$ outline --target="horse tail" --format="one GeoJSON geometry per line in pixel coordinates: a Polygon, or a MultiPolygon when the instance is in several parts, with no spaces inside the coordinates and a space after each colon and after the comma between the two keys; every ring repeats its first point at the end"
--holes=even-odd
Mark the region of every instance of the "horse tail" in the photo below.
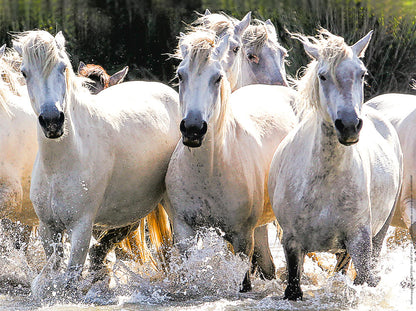
{"type": "Polygon", "coordinates": [[[140,220],[138,228],[129,234],[123,241],[118,244],[122,252],[122,257],[128,257],[138,262],[142,265],[147,262],[150,262],[151,266],[156,270],[157,268],[157,264],[152,255],[151,251],[148,246],[146,240],[146,219],[144,218],[140,220]]]}
{"type": "Polygon", "coordinates": [[[162,263],[162,267],[166,269],[166,265],[168,258],[168,251],[172,245],[173,241],[171,228],[168,216],[161,204],[158,204],[157,208],[154,210],[146,217],[147,221],[149,237],[152,244],[156,248],[159,261],[162,263]]]}
{"type": "Polygon", "coordinates": [[[173,242],[172,233],[168,217],[162,205],[158,204],[157,208],[155,209],[140,221],[138,228],[131,233],[119,244],[124,256],[126,256],[142,265],[147,262],[150,262],[151,266],[156,270],[161,266],[164,271],[167,266],[168,251],[173,242]],[[156,250],[157,258],[161,265],[158,264],[153,255],[151,250],[148,245],[148,241],[156,250]]]}

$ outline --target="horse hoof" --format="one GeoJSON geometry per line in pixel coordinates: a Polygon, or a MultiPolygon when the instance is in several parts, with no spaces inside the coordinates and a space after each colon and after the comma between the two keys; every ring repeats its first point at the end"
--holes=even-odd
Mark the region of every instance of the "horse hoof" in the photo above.
{"type": "Polygon", "coordinates": [[[291,301],[303,300],[303,293],[300,287],[301,286],[289,286],[289,284],[286,288],[283,300],[284,299],[293,300],[291,301]]]}
{"type": "Polygon", "coordinates": [[[253,289],[252,288],[251,284],[247,285],[244,285],[244,283],[241,289],[240,288],[240,293],[244,293],[249,292],[253,289]]]}

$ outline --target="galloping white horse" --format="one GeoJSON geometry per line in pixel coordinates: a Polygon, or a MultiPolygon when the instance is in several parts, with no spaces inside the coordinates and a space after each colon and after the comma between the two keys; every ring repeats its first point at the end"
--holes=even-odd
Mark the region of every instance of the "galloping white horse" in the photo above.
{"type": "MultiPolygon", "coordinates": [[[[233,246],[236,253],[244,253],[251,259],[253,252],[253,236],[255,227],[264,225],[274,219],[266,189],[267,175],[270,163],[276,147],[297,122],[290,103],[294,100],[295,92],[288,88],[280,86],[254,85],[242,88],[232,94],[222,65],[229,48],[228,35],[219,42],[215,42],[215,33],[208,30],[200,30],[181,37],[179,44],[182,61],[178,68],[180,102],[183,119],[180,123],[182,138],[172,156],[166,177],[167,194],[171,205],[170,215],[173,225],[175,241],[184,253],[187,247],[185,240],[194,235],[199,227],[218,227],[225,233],[225,237],[233,246]]],[[[242,291],[250,290],[251,285],[248,272],[243,283],[242,291]]]]}
{"type": "Polygon", "coordinates": [[[220,40],[224,35],[230,35],[230,42],[227,57],[221,62],[230,84],[232,92],[246,85],[255,84],[270,84],[287,86],[285,67],[285,59],[287,52],[278,42],[275,28],[269,19],[265,22],[255,20],[255,25],[249,25],[250,22],[251,12],[247,13],[245,17],[240,21],[224,14],[213,14],[207,9],[205,14],[192,23],[193,25],[214,31],[220,40]]]}
{"type": "Polygon", "coordinates": [[[371,32],[351,47],[345,44],[344,39],[321,29],[319,39],[298,35],[294,36],[303,43],[305,50],[313,59],[299,84],[300,99],[299,103],[305,114],[303,119],[296,129],[289,134],[278,147],[271,166],[268,187],[276,217],[283,230],[282,242],[286,257],[288,273],[288,283],[284,297],[291,300],[301,299],[303,295],[300,285],[300,281],[305,253],[313,251],[330,251],[347,250],[351,256],[357,272],[355,284],[367,283],[375,287],[378,281],[372,271],[374,260],[378,257],[385,234],[393,214],[394,203],[398,196],[401,183],[402,165],[402,156],[398,137],[392,125],[373,109],[362,105],[363,101],[363,86],[366,69],[359,58],[363,56],[371,37],[371,32]]]}
{"type": "MultiPolygon", "coordinates": [[[[287,85],[285,67],[285,59],[287,52],[278,42],[275,28],[269,19],[265,23],[256,19],[254,25],[248,25],[251,16],[250,12],[240,21],[225,14],[213,14],[207,9],[204,15],[192,23],[197,27],[214,31],[219,39],[226,35],[230,35],[227,57],[222,60],[222,66],[230,83],[232,92],[244,86],[254,84],[287,85]]],[[[267,225],[255,228],[255,246],[253,256],[253,269],[259,268],[260,276],[269,279],[275,278],[275,267],[269,247],[267,225]]]]}
{"type": "Polygon", "coordinates": [[[416,141],[413,130],[416,123],[416,96],[404,94],[384,94],[376,97],[365,103],[381,112],[392,123],[398,134],[403,154],[403,171],[403,184],[401,192],[392,221],[390,225],[409,229],[410,234],[414,245],[416,248],[416,167],[415,163],[416,141]]]}
{"type": "MultiPolygon", "coordinates": [[[[19,71],[16,71],[14,64],[19,62],[20,58],[15,52],[5,51],[5,44],[0,50],[0,71],[1,75],[0,82],[0,156],[0,218],[6,218],[25,225],[32,226],[37,224],[38,220],[29,198],[30,180],[31,173],[37,150],[36,129],[36,122],[35,118],[26,89],[21,85],[20,80],[22,77],[19,71]]],[[[31,230],[26,230],[26,232],[16,237],[20,241],[27,242],[31,230]]],[[[17,246],[20,246],[18,241],[16,241],[17,246]]]]}
{"type": "MultiPolygon", "coordinates": [[[[33,109],[38,119],[38,137],[39,149],[33,171],[30,196],[40,221],[39,231],[47,256],[52,256],[56,244],[58,255],[62,255],[62,247],[59,243],[64,229],[68,232],[71,242],[70,256],[67,269],[68,284],[80,274],[88,252],[92,229],[110,230],[130,226],[146,215],[156,207],[165,192],[164,178],[171,154],[180,136],[177,126],[179,118],[178,95],[173,89],[160,83],[144,82],[126,82],[107,89],[95,96],[82,86],[83,79],[75,76],[65,49],[65,39],[60,31],[55,37],[44,31],[29,31],[16,36],[13,46],[23,57],[21,70],[26,79],[27,86],[33,109]]],[[[93,267],[101,266],[107,251],[112,247],[100,245],[90,254],[93,267]]],[[[110,236],[106,243],[111,245],[116,241],[110,236]]]]}

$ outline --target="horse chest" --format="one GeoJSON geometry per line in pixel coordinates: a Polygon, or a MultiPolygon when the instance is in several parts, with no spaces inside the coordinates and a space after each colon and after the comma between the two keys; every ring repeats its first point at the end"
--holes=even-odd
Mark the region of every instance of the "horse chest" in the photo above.
{"type": "Polygon", "coordinates": [[[250,215],[254,203],[253,194],[248,190],[248,186],[241,178],[241,174],[235,174],[225,173],[221,170],[216,169],[210,170],[205,165],[197,163],[189,163],[185,166],[180,162],[176,163],[174,161],[170,165],[166,181],[168,193],[175,214],[176,214],[192,227],[209,226],[219,227],[225,230],[247,220],[250,215]]]}

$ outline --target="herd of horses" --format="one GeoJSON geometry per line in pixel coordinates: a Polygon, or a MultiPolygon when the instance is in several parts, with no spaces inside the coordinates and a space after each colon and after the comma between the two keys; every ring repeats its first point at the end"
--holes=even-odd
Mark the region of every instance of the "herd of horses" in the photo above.
{"type": "Polygon", "coordinates": [[[181,61],[177,69],[179,95],[173,88],[158,82],[132,81],[121,83],[128,71],[127,67],[110,77],[100,66],[80,64],[77,75],[72,68],[61,31],[54,36],[43,30],[29,31],[14,35],[12,49],[0,49],[0,147],[0,216],[28,226],[19,239],[27,242],[31,227],[36,226],[49,262],[32,283],[34,296],[47,298],[54,291],[61,295],[79,295],[78,285],[88,253],[91,271],[96,281],[105,278],[105,257],[118,244],[143,254],[145,235],[149,234],[157,249],[165,249],[172,243],[184,256],[193,238],[202,227],[219,228],[234,252],[248,257],[253,266],[246,273],[240,289],[244,293],[252,288],[250,277],[256,269],[266,280],[275,278],[275,268],[268,243],[267,224],[277,221],[281,228],[281,240],[286,258],[288,280],[284,298],[292,300],[302,299],[303,295],[300,285],[304,256],[313,251],[331,251],[352,261],[357,273],[355,284],[377,285],[379,279],[375,274],[374,269],[389,225],[408,228],[412,239],[416,243],[416,215],[414,217],[412,176],[416,168],[412,161],[416,143],[411,130],[416,118],[416,96],[387,93],[364,103],[363,87],[367,70],[361,60],[371,39],[372,31],[350,47],[343,39],[321,28],[315,37],[292,33],[292,38],[300,41],[311,60],[301,77],[289,86],[285,71],[287,52],[278,42],[275,28],[269,20],[251,22],[250,12],[241,20],[207,11],[179,36],[178,47],[173,56],[181,61]],[[49,271],[61,271],[64,232],[68,235],[71,247],[68,265],[58,278],[50,278],[49,271]],[[89,248],[92,235],[98,241],[89,248]]]}

